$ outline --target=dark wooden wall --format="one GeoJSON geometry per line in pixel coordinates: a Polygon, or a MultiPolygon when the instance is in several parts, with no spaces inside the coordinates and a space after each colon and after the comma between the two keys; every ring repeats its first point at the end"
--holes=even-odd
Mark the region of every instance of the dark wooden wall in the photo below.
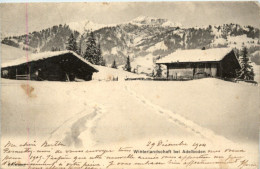
{"type": "Polygon", "coordinates": [[[22,64],[21,65],[5,68],[2,69],[1,74],[3,78],[16,79],[25,79],[38,80],[59,81],[74,81],[76,77],[77,78],[84,80],[92,80],[93,71],[94,72],[98,71],[78,58],[71,53],[69,53],[64,55],[52,57],[40,60],[22,64]]]}
{"type": "Polygon", "coordinates": [[[202,77],[204,72],[205,75],[203,76],[208,77],[206,76],[211,76],[215,77],[215,75],[218,77],[227,78],[235,78],[236,76],[236,71],[240,69],[240,64],[233,51],[232,51],[226,55],[221,61],[211,62],[206,62],[186,63],[172,63],[166,64],[167,66],[167,77],[173,76],[171,74],[171,70],[174,70],[175,74],[184,74],[184,76],[195,78],[196,74],[200,74],[202,77]],[[191,71],[189,71],[187,70],[192,68],[194,70],[192,75],[191,71]],[[217,72],[214,75],[213,71],[217,72]],[[187,72],[189,73],[184,73],[187,72]]]}
{"type": "Polygon", "coordinates": [[[238,59],[236,57],[234,52],[232,51],[227,55],[226,55],[222,61],[220,63],[220,71],[222,71],[220,75],[220,77],[227,78],[235,78],[236,76],[236,71],[240,69],[240,65],[238,59]]]}

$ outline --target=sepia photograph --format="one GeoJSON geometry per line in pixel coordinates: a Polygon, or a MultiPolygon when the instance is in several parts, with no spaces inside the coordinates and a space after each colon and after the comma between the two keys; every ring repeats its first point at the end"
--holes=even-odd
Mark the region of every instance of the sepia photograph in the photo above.
{"type": "Polygon", "coordinates": [[[47,2],[0,3],[0,10],[1,106],[0,114],[1,122],[1,159],[0,168],[8,169],[151,169],[257,169],[259,165],[259,154],[260,62],[260,4],[256,1],[200,1],[177,1],[165,2],[47,2]]]}

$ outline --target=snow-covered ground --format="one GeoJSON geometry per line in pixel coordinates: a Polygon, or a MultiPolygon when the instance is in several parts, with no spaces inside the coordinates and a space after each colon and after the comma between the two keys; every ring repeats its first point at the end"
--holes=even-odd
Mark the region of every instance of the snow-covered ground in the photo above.
{"type": "Polygon", "coordinates": [[[141,95],[145,98],[149,98],[150,102],[173,112],[198,124],[215,132],[216,134],[224,136],[228,139],[235,141],[248,142],[257,142],[258,138],[258,121],[259,101],[257,101],[259,98],[258,87],[254,86],[249,86],[242,84],[233,83],[211,78],[197,80],[184,82],[132,82],[128,84],[135,92],[141,95]]]}
{"type": "Polygon", "coordinates": [[[145,75],[137,74],[129,72],[122,70],[121,71],[122,67],[118,67],[118,69],[111,68],[102,66],[99,66],[95,65],[95,69],[96,67],[99,71],[98,73],[94,73],[93,76],[93,80],[102,81],[112,81],[116,79],[118,79],[118,81],[123,81],[127,78],[144,78],[147,76],[145,75]]]}
{"type": "Polygon", "coordinates": [[[227,144],[243,146],[251,153],[257,153],[258,141],[258,127],[259,95],[257,86],[251,86],[223,81],[217,79],[210,78],[185,82],[171,81],[166,82],[160,81],[124,81],[120,82],[112,81],[69,82],[50,82],[20,81],[1,79],[2,89],[1,97],[2,105],[1,109],[2,117],[2,136],[6,138],[18,137],[43,138],[59,138],[68,145],[77,147],[78,146],[112,144],[156,138],[193,139],[202,139],[218,146],[227,144]]]}
{"type": "Polygon", "coordinates": [[[256,65],[255,63],[252,63],[253,68],[255,76],[254,79],[257,83],[258,82],[259,85],[260,83],[260,65],[256,65]]]}

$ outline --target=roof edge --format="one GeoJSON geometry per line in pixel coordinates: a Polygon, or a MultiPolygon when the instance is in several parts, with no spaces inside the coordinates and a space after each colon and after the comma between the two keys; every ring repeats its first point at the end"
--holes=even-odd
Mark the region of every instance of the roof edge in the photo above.
{"type": "Polygon", "coordinates": [[[233,52],[235,51],[231,48],[209,48],[211,49],[207,49],[205,50],[210,50],[223,49],[228,51],[230,52],[228,52],[224,55],[223,56],[221,59],[213,61],[198,61],[200,60],[196,61],[173,61],[169,62],[163,61],[165,58],[170,57],[170,55],[174,54],[178,51],[189,51],[196,50],[200,51],[202,49],[196,49],[180,50],[176,50],[176,51],[169,54],[160,59],[155,62],[157,64],[164,64],[179,63],[190,63],[205,62],[218,62],[222,60],[229,54],[232,52],[233,52]]]}
{"type": "MultiPolygon", "coordinates": [[[[62,55],[68,54],[70,53],[77,57],[79,59],[83,62],[87,64],[92,67],[95,71],[95,72],[99,72],[97,67],[96,67],[92,64],[83,58],[75,52],[70,50],[65,50],[63,51],[59,51],[59,53],[55,54],[55,52],[53,52],[54,54],[55,55],[45,58],[40,58],[36,60],[31,60],[27,61],[27,60],[23,62],[19,61],[23,58],[22,57],[14,60],[9,61],[9,63],[7,62],[8,63],[3,63],[1,64],[1,68],[5,68],[18,66],[24,64],[34,62],[40,60],[48,59],[49,58],[56,57],[62,55]],[[11,62],[16,62],[14,61],[18,61],[18,63],[11,64],[11,62]]],[[[42,53],[36,53],[38,54],[33,54],[30,56],[37,56],[39,54],[44,54],[42,53]]],[[[48,51],[48,52],[52,52],[53,51],[48,51]]]]}

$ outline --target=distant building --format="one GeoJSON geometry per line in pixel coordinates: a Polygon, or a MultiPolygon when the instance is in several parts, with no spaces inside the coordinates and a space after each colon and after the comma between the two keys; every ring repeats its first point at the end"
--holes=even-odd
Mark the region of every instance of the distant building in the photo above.
{"type": "Polygon", "coordinates": [[[34,80],[63,81],[67,81],[86,80],[84,81],[92,80],[92,76],[94,72],[98,72],[98,70],[90,63],[78,55],[74,52],[70,51],[58,51],[54,52],[47,52],[35,54],[32,54],[27,57],[22,57],[18,59],[6,62],[1,65],[1,77],[4,78],[22,80],[34,80]]]}
{"type": "Polygon", "coordinates": [[[195,78],[210,77],[233,78],[236,77],[236,70],[241,68],[238,60],[233,50],[228,48],[215,48],[213,49],[204,49],[182,50],[178,50],[161,59],[157,60],[156,64],[165,64],[167,67],[167,78],[172,79],[183,79],[187,78],[191,79],[195,78]]]}

